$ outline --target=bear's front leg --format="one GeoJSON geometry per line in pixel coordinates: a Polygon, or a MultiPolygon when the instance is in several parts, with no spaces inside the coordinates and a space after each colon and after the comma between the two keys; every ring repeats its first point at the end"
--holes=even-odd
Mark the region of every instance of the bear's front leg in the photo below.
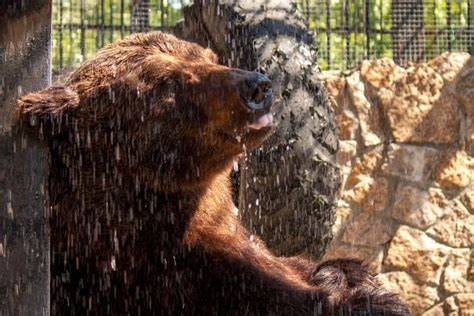
{"type": "Polygon", "coordinates": [[[258,254],[251,251],[232,254],[225,251],[207,251],[198,247],[191,251],[192,262],[188,262],[195,269],[186,271],[182,276],[185,284],[193,284],[192,290],[187,296],[191,298],[191,304],[184,309],[186,313],[210,315],[329,315],[333,309],[330,305],[328,299],[329,295],[325,292],[304,282],[299,275],[268,254],[265,250],[258,254]]]}

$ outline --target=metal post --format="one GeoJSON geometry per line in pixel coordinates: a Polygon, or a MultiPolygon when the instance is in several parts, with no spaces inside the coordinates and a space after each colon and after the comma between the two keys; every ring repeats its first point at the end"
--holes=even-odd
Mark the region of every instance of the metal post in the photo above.
{"type": "Polygon", "coordinates": [[[62,69],[63,67],[63,18],[64,10],[63,1],[59,1],[59,69],[62,69]]]}
{"type": "Polygon", "coordinates": [[[369,0],[364,0],[364,11],[365,21],[364,25],[365,27],[366,43],[365,56],[363,56],[367,59],[371,57],[370,48],[370,25],[371,21],[370,20],[370,7],[369,0]]]}
{"type": "Polygon", "coordinates": [[[470,45],[469,51],[471,55],[474,55],[474,5],[474,1],[470,0],[468,2],[468,25],[467,29],[468,45],[470,45]]]}
{"type": "Polygon", "coordinates": [[[109,38],[109,42],[113,42],[113,35],[115,30],[114,17],[113,12],[114,14],[114,6],[113,2],[110,2],[109,11],[110,9],[109,16],[110,30],[109,38]]]}
{"type": "Polygon", "coordinates": [[[85,3],[86,0],[80,0],[80,47],[82,58],[85,58],[85,22],[84,24],[85,16],[85,8],[86,4],[85,3]]]}
{"type": "Polygon", "coordinates": [[[349,23],[349,19],[348,0],[344,0],[343,3],[343,12],[344,16],[343,20],[344,22],[343,27],[345,35],[345,56],[343,56],[343,63],[345,63],[344,68],[347,68],[346,69],[350,67],[350,61],[349,63],[350,57],[350,36],[349,23]]]}
{"type": "Polygon", "coordinates": [[[161,31],[164,31],[164,0],[160,0],[160,5],[161,19],[160,17],[161,21],[161,31]]]}
{"type": "Polygon", "coordinates": [[[451,0],[446,0],[446,4],[447,22],[447,27],[448,51],[452,51],[453,38],[452,21],[452,15],[451,4],[451,0]]]}
{"type": "Polygon", "coordinates": [[[101,16],[100,23],[100,47],[103,47],[105,43],[105,5],[104,0],[101,0],[100,3],[100,12],[101,16]]]}
{"type": "Polygon", "coordinates": [[[311,16],[310,5],[310,1],[308,0],[306,0],[305,5],[305,10],[307,22],[308,27],[309,25],[310,18],[311,16]]]}
{"type": "Polygon", "coordinates": [[[125,3],[124,5],[124,0],[121,0],[120,9],[120,28],[121,38],[123,38],[125,33],[124,15],[124,9],[125,3]]]}
{"type": "Polygon", "coordinates": [[[331,2],[330,0],[326,0],[326,25],[327,45],[327,56],[328,66],[331,70],[332,67],[331,52],[331,23],[330,25],[331,17],[331,2]]]}

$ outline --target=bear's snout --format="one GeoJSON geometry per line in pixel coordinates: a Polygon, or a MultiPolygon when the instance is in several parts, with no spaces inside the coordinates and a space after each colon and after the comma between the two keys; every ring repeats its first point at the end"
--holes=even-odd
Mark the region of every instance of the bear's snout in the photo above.
{"type": "Polygon", "coordinates": [[[271,82],[267,76],[257,72],[252,72],[246,79],[246,85],[249,89],[246,91],[251,91],[249,98],[244,96],[246,106],[254,113],[251,120],[247,123],[247,128],[259,130],[265,127],[269,127],[273,125],[273,116],[270,110],[272,103],[272,98],[273,96],[271,82]]]}
{"type": "Polygon", "coordinates": [[[264,113],[269,112],[272,102],[272,98],[273,96],[271,86],[271,80],[266,76],[257,72],[251,72],[238,69],[231,69],[231,73],[239,94],[245,105],[249,110],[264,113]]]}
{"type": "Polygon", "coordinates": [[[270,79],[266,76],[260,73],[256,72],[252,72],[250,76],[247,79],[246,85],[250,88],[246,91],[251,91],[250,96],[244,96],[245,99],[248,100],[246,104],[248,108],[254,111],[262,111],[267,112],[271,108],[273,93],[272,95],[271,83],[270,79]]]}

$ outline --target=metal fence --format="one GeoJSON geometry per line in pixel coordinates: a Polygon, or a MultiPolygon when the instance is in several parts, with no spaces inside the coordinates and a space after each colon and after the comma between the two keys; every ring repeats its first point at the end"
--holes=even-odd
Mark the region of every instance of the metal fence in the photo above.
{"type": "Polygon", "coordinates": [[[364,59],[386,57],[390,57],[400,64],[423,61],[446,51],[461,51],[472,52],[474,48],[474,0],[325,0],[301,0],[300,9],[308,18],[310,28],[315,29],[319,50],[320,62],[323,69],[345,69],[354,67],[364,59]]]}
{"type": "Polygon", "coordinates": [[[95,53],[96,50],[133,32],[156,30],[169,31],[181,17],[182,7],[189,4],[189,0],[53,0],[53,71],[58,72],[75,66],[95,53]]]}
{"type": "MultiPolygon", "coordinates": [[[[298,0],[298,8],[307,16],[309,27],[314,30],[319,49],[319,60],[322,69],[347,69],[356,66],[364,59],[371,58],[390,57],[400,64],[422,61],[446,51],[464,51],[471,52],[474,48],[474,0],[298,0]]],[[[53,5],[53,66],[55,71],[74,67],[83,60],[88,58],[99,48],[132,32],[154,30],[169,31],[181,17],[182,8],[192,0],[54,0],[53,5]]]]}

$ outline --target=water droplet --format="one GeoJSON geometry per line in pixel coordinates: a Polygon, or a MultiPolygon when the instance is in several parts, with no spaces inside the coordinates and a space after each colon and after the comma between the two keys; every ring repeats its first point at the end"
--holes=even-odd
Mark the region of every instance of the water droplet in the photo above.
{"type": "Polygon", "coordinates": [[[234,172],[238,172],[239,168],[239,166],[238,161],[234,160],[233,163],[233,168],[234,172]]]}

